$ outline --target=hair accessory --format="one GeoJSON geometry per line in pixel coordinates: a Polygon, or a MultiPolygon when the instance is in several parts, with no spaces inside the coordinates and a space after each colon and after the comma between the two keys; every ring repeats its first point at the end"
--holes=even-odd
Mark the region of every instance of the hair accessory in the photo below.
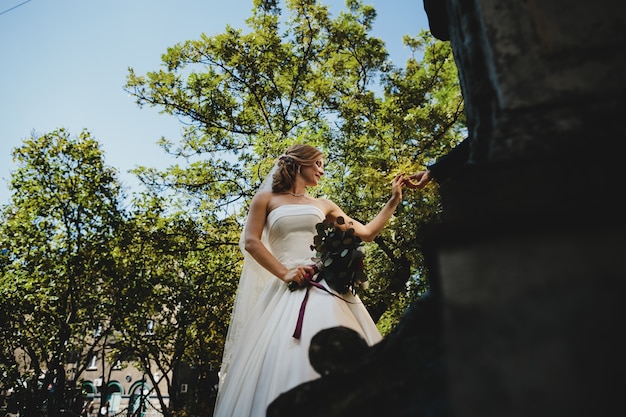
{"type": "Polygon", "coordinates": [[[278,163],[281,164],[285,164],[290,166],[294,166],[296,163],[295,159],[290,155],[284,154],[278,158],[278,163]]]}

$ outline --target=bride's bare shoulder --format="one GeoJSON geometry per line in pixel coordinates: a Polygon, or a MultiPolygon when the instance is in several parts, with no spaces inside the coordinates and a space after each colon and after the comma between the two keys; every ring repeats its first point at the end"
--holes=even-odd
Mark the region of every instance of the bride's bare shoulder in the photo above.
{"type": "Polygon", "coordinates": [[[251,201],[251,208],[262,208],[260,207],[266,208],[271,202],[275,194],[270,191],[258,191],[254,196],[251,201]]]}

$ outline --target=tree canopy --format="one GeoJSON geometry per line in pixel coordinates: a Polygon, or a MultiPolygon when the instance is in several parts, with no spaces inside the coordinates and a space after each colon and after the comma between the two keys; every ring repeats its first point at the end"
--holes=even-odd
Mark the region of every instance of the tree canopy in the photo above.
{"type": "Polygon", "coordinates": [[[45,402],[51,407],[68,407],[63,387],[74,388],[87,363],[86,359],[96,348],[101,336],[91,337],[99,326],[107,326],[109,313],[114,307],[111,290],[119,284],[116,269],[115,253],[117,230],[126,221],[119,205],[122,198],[114,169],[105,166],[99,145],[86,131],[73,139],[66,130],[60,130],[26,140],[23,147],[14,150],[14,157],[20,165],[11,177],[12,205],[6,207],[2,215],[1,301],[4,318],[2,322],[2,373],[5,385],[17,387],[17,393],[26,407],[22,412],[28,415],[36,415],[38,406],[45,402]],[[77,363],[69,375],[70,380],[66,381],[66,368],[67,363],[77,363]],[[48,390],[53,385],[62,389],[48,390]]]}
{"type": "MultiPolygon", "coordinates": [[[[458,143],[462,137],[463,106],[456,70],[448,44],[436,41],[426,32],[403,39],[415,54],[402,69],[390,63],[383,41],[370,35],[377,11],[359,1],[346,1],[347,9],[333,19],[327,7],[313,0],[285,1],[286,14],[277,1],[256,1],[252,16],[247,21],[249,31],[227,27],[225,33],[210,37],[206,35],[168,48],[160,70],[140,75],[129,69],[126,88],[140,106],[158,107],[161,112],[178,117],[186,125],[180,139],[162,138],[160,142],[164,150],[181,159],[182,163],[162,172],[147,168],[137,169],[137,175],[155,192],[169,189],[190,215],[204,218],[210,224],[231,216],[241,224],[249,200],[277,157],[291,143],[307,143],[317,146],[325,152],[326,176],[313,194],[329,196],[354,217],[367,221],[373,217],[389,194],[389,182],[396,173],[416,171],[458,143]]],[[[434,188],[407,195],[394,220],[369,251],[368,266],[379,279],[365,297],[371,299],[371,311],[377,320],[402,293],[412,299],[425,289],[419,252],[419,235],[422,225],[434,221],[438,212],[438,199],[434,188]]]]}

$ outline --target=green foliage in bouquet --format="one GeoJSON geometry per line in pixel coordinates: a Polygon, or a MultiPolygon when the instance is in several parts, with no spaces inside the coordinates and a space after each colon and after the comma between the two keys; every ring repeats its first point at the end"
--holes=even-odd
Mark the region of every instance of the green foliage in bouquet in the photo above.
{"type": "Polygon", "coordinates": [[[319,280],[324,278],[329,286],[340,294],[344,294],[349,291],[356,292],[357,287],[365,288],[367,283],[367,277],[364,271],[364,253],[362,247],[363,243],[359,237],[354,235],[354,228],[349,228],[342,230],[336,225],[345,225],[344,217],[338,217],[336,223],[322,222],[316,225],[317,234],[314,238],[314,243],[310,248],[316,250],[316,264],[320,266],[319,280]]]}

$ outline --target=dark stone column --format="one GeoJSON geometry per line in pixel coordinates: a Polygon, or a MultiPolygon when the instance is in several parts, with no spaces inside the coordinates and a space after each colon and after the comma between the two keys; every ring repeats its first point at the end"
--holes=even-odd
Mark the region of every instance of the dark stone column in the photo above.
{"type": "Polygon", "coordinates": [[[621,407],[619,378],[624,368],[624,343],[618,331],[624,312],[622,297],[626,288],[626,265],[622,260],[626,250],[623,200],[624,176],[621,160],[623,97],[626,90],[625,3],[613,0],[587,1],[550,0],[506,1],[496,0],[448,0],[449,31],[465,99],[472,149],[470,164],[440,187],[445,218],[432,237],[440,266],[452,414],[459,416],[595,416],[621,407]]]}

